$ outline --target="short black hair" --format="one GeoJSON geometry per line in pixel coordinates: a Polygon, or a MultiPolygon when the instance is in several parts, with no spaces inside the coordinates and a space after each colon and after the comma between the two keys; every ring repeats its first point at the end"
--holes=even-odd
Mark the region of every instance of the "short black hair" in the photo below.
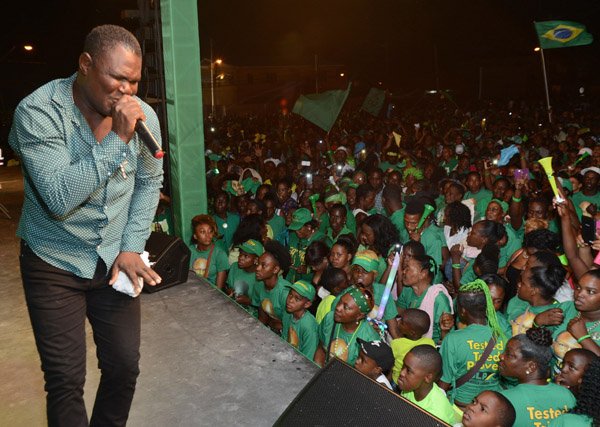
{"type": "Polygon", "coordinates": [[[418,345],[411,349],[409,352],[419,360],[421,367],[425,368],[434,375],[434,380],[436,380],[441,376],[442,370],[442,358],[440,354],[434,346],[428,345],[418,345]]]}
{"type": "Polygon", "coordinates": [[[362,199],[368,196],[369,193],[375,193],[375,189],[369,184],[368,183],[364,183],[364,184],[359,185],[356,190],[356,194],[357,200],[362,199]]]}
{"type": "Polygon", "coordinates": [[[324,259],[328,257],[330,250],[327,244],[322,241],[318,240],[310,243],[306,249],[305,256],[305,264],[308,266],[313,266],[321,263],[324,259]]]}
{"type": "Polygon", "coordinates": [[[458,230],[471,228],[472,224],[471,217],[471,213],[469,209],[466,205],[459,201],[455,201],[447,205],[445,209],[445,220],[446,224],[454,226],[458,230]]]}
{"type": "Polygon", "coordinates": [[[339,235],[336,241],[335,241],[334,245],[339,245],[344,247],[348,253],[354,257],[357,251],[358,247],[358,243],[356,239],[353,234],[348,233],[348,234],[339,235]]]}
{"type": "Polygon", "coordinates": [[[115,25],[102,25],[94,28],[89,32],[85,39],[84,44],[83,51],[88,53],[93,58],[101,57],[118,46],[122,46],[134,53],[137,56],[141,57],[142,53],[140,45],[138,41],[134,35],[123,27],[115,25]]]}
{"type": "Polygon", "coordinates": [[[347,276],[346,272],[342,269],[337,268],[329,266],[324,270],[318,285],[323,287],[331,293],[335,287],[339,285],[345,281],[347,282],[347,276]]]}
{"type": "Polygon", "coordinates": [[[558,234],[551,231],[547,229],[537,229],[525,234],[523,240],[523,248],[534,248],[538,250],[542,250],[557,251],[560,244],[560,237],[558,234]]]}
{"type": "Polygon", "coordinates": [[[431,323],[431,319],[426,311],[418,309],[409,308],[403,311],[402,317],[405,323],[407,323],[417,335],[422,336],[429,330],[431,323]]]}
{"type": "Polygon", "coordinates": [[[514,425],[516,418],[516,413],[515,409],[510,400],[500,393],[496,391],[490,390],[484,390],[487,392],[494,394],[495,398],[499,400],[499,406],[496,413],[498,417],[497,421],[500,427],[511,427],[514,425]]]}
{"type": "Polygon", "coordinates": [[[395,184],[387,184],[384,188],[383,190],[382,197],[386,199],[387,200],[391,200],[399,202],[403,201],[402,200],[403,192],[401,187],[399,185],[395,184]]]}

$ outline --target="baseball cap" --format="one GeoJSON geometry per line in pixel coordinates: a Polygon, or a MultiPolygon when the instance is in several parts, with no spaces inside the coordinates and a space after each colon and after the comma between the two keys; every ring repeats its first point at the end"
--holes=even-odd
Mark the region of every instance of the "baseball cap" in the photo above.
{"type": "Polygon", "coordinates": [[[255,255],[260,256],[264,253],[264,249],[263,244],[258,241],[253,239],[250,239],[240,245],[239,246],[240,251],[242,251],[246,253],[255,255]]]}
{"type": "Polygon", "coordinates": [[[394,364],[394,356],[392,350],[389,345],[382,341],[366,341],[360,338],[357,338],[360,348],[369,358],[373,359],[382,370],[384,372],[390,371],[394,364]]]}
{"type": "Polygon", "coordinates": [[[315,298],[315,289],[313,285],[308,282],[304,280],[300,280],[290,284],[284,285],[288,288],[293,289],[300,295],[306,298],[311,301],[315,298]]]}
{"type": "Polygon", "coordinates": [[[369,250],[365,250],[363,251],[357,252],[352,262],[352,265],[357,265],[361,267],[368,272],[376,271],[378,267],[378,260],[376,255],[373,251],[369,250]]]}
{"type": "Polygon", "coordinates": [[[600,175],[600,168],[596,167],[589,167],[582,170],[581,171],[581,175],[585,175],[586,173],[592,171],[590,172],[594,172],[599,175],[600,175]]]}
{"type": "Polygon", "coordinates": [[[299,208],[293,213],[292,217],[292,221],[288,228],[289,230],[296,231],[303,227],[304,225],[312,220],[312,216],[309,210],[305,208],[299,208]]]}

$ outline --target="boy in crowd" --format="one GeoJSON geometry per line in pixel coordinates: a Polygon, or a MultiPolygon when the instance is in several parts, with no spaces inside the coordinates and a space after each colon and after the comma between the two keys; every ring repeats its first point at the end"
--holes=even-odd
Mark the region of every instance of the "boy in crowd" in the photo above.
{"type": "Polygon", "coordinates": [[[282,322],[283,322],[282,337],[285,340],[297,349],[310,360],[312,360],[318,344],[318,325],[313,315],[308,311],[315,296],[315,289],[309,282],[302,280],[285,286],[290,289],[286,299],[286,311],[283,315],[282,322]]]}
{"type": "Polygon", "coordinates": [[[389,373],[394,363],[394,356],[390,347],[384,341],[365,341],[360,338],[357,338],[360,348],[359,355],[355,363],[355,368],[360,372],[372,379],[392,390],[392,387],[388,379],[389,373]]]}
{"type": "Polygon", "coordinates": [[[458,418],[458,413],[450,403],[446,396],[445,392],[437,386],[436,382],[442,373],[442,358],[436,349],[429,345],[419,345],[410,350],[405,358],[403,367],[398,378],[398,387],[401,392],[401,396],[411,402],[445,422],[451,424],[457,423],[458,418]]]}
{"type": "Polygon", "coordinates": [[[455,425],[455,427],[512,427],[516,418],[515,409],[508,399],[499,393],[494,391],[484,391],[477,395],[473,400],[466,408],[463,414],[462,423],[455,425]]]}
{"type": "Polygon", "coordinates": [[[396,387],[399,375],[402,369],[405,355],[413,348],[419,345],[428,345],[435,347],[434,341],[430,338],[424,337],[430,326],[430,317],[425,311],[418,309],[409,309],[404,310],[401,315],[397,316],[396,321],[398,326],[399,338],[393,339],[390,344],[394,358],[394,365],[392,369],[392,381],[396,387]]]}
{"type": "Polygon", "coordinates": [[[264,253],[264,248],[261,243],[251,238],[239,246],[239,255],[237,263],[232,264],[230,268],[226,283],[228,288],[228,294],[234,298],[238,303],[247,306],[251,306],[251,300],[257,282],[256,275],[256,267],[258,262],[258,258],[264,253]]]}

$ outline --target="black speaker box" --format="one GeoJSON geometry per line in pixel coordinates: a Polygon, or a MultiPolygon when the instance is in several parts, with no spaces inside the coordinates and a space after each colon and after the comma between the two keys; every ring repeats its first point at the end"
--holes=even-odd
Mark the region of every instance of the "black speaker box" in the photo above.
{"type": "Polygon", "coordinates": [[[274,426],[296,426],[300,427],[313,426],[397,426],[426,427],[449,426],[449,425],[372,380],[345,363],[334,358],[312,378],[276,422],[274,426]]]}
{"type": "Polygon", "coordinates": [[[184,242],[178,237],[171,236],[165,233],[157,232],[152,232],[146,244],[145,248],[149,255],[150,262],[155,262],[153,268],[161,278],[162,282],[155,286],[144,285],[143,290],[145,292],[152,293],[170,287],[187,282],[191,254],[190,250],[184,242]]]}

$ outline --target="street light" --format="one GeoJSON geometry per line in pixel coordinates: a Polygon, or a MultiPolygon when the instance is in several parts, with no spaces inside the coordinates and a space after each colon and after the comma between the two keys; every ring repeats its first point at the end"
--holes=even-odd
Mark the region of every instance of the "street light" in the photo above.
{"type": "Polygon", "coordinates": [[[211,57],[210,68],[211,90],[211,114],[214,120],[215,116],[215,100],[214,85],[215,81],[214,76],[214,71],[215,65],[221,65],[223,61],[221,60],[223,59],[217,59],[213,61],[212,56],[211,57]]]}

